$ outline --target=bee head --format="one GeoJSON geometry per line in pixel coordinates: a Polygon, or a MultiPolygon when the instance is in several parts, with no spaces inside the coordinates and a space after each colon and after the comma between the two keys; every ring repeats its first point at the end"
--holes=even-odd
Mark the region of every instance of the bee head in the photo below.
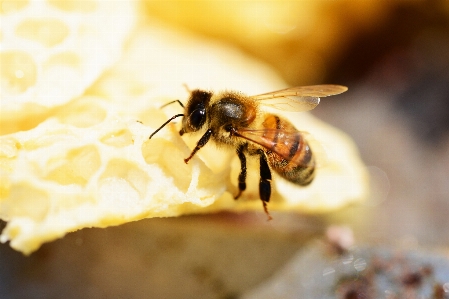
{"type": "Polygon", "coordinates": [[[187,104],[185,108],[185,113],[182,122],[182,128],[179,132],[181,136],[185,133],[194,132],[199,131],[206,121],[206,108],[209,104],[212,94],[213,93],[200,90],[193,90],[187,104]]]}

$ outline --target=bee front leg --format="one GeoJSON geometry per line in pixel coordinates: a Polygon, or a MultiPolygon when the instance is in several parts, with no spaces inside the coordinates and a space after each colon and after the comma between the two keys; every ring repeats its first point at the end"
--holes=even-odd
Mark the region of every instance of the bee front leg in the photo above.
{"type": "Polygon", "coordinates": [[[262,201],[265,213],[267,214],[269,220],[273,219],[272,218],[268,211],[267,207],[267,203],[269,202],[271,194],[271,182],[272,178],[270,169],[268,165],[267,159],[264,152],[260,150],[260,174],[259,191],[260,197],[262,201]]]}
{"type": "Polygon", "coordinates": [[[247,174],[246,159],[245,152],[247,147],[247,143],[244,144],[240,145],[239,145],[236,151],[241,163],[241,170],[238,179],[238,186],[239,190],[238,194],[234,197],[234,199],[238,199],[246,188],[246,178],[247,174]]]}
{"type": "Polygon", "coordinates": [[[198,150],[200,149],[209,141],[212,134],[212,130],[210,129],[209,128],[203,136],[202,136],[193,150],[188,158],[184,159],[185,163],[187,164],[191,158],[195,155],[198,150]]]}

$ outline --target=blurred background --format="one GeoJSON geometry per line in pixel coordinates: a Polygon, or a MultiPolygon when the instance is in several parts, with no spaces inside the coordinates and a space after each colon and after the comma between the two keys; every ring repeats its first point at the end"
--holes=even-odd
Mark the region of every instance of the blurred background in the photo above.
{"type": "Polygon", "coordinates": [[[176,30],[193,32],[217,41],[231,44],[242,51],[267,63],[291,86],[330,83],[348,86],[350,90],[336,99],[326,99],[313,111],[314,115],[346,132],[354,139],[371,174],[371,196],[365,203],[326,215],[272,214],[276,220],[267,224],[263,215],[248,213],[237,215],[225,213],[205,216],[188,216],[175,219],[151,219],[105,229],[87,229],[70,234],[63,239],[47,244],[27,258],[4,245],[0,245],[0,257],[10,262],[0,268],[1,292],[8,298],[62,298],[116,298],[238,298],[271,276],[282,267],[309,241],[321,237],[329,225],[346,225],[352,229],[357,243],[379,246],[449,250],[449,1],[420,0],[410,1],[334,1],[146,1],[141,3],[141,9],[148,18],[157,20],[176,30]]]}
{"type": "Polygon", "coordinates": [[[372,197],[366,206],[346,210],[337,221],[356,221],[355,230],[359,230],[358,239],[377,241],[396,241],[403,238],[424,245],[449,245],[449,183],[449,34],[449,1],[371,1],[251,1],[226,3],[221,1],[201,2],[145,2],[148,14],[168,24],[219,40],[224,40],[273,66],[290,86],[326,83],[341,84],[349,87],[349,91],[337,99],[327,98],[311,113],[348,133],[358,145],[363,159],[369,167],[372,179],[372,197]]]}

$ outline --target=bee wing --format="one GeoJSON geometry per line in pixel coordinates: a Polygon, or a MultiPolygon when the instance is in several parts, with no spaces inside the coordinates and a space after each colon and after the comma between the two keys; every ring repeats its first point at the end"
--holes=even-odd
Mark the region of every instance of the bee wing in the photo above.
{"type": "Polygon", "coordinates": [[[301,86],[289,88],[281,90],[253,96],[251,98],[260,102],[260,104],[269,106],[281,110],[301,112],[311,110],[317,106],[320,101],[320,97],[325,97],[339,94],[346,91],[348,87],[337,85],[316,85],[312,86],[301,86]]]}
{"type": "Polygon", "coordinates": [[[268,150],[269,150],[290,161],[294,155],[299,147],[307,145],[303,132],[295,131],[289,131],[274,129],[239,129],[234,133],[238,136],[245,139],[262,146],[268,150]]]}
{"type": "MultiPolygon", "coordinates": [[[[314,163],[316,168],[322,168],[328,165],[330,162],[328,155],[328,149],[311,135],[310,133],[302,131],[289,131],[274,129],[239,129],[234,133],[238,136],[262,146],[267,149],[290,161],[291,161],[292,155],[291,151],[296,145],[300,147],[305,146],[305,145],[311,147],[313,153],[316,158],[314,163]],[[273,137],[277,136],[277,138],[273,137]]],[[[299,161],[292,161],[299,165],[303,165],[303,160],[299,161]]]]}

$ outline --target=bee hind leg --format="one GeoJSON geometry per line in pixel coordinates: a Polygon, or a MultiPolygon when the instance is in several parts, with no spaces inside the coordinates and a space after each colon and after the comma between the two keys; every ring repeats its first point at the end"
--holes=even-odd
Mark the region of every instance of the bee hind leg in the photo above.
{"type": "Polygon", "coordinates": [[[247,143],[241,145],[239,145],[236,151],[241,163],[241,170],[238,179],[238,185],[239,191],[237,195],[233,198],[236,200],[240,197],[242,193],[246,188],[246,178],[247,174],[246,159],[245,152],[247,148],[247,143]]]}
{"type": "Polygon", "coordinates": [[[260,150],[260,174],[259,191],[260,197],[262,201],[264,210],[268,217],[268,221],[272,219],[267,207],[267,203],[269,202],[271,195],[271,182],[272,178],[270,169],[264,152],[260,150]]]}

